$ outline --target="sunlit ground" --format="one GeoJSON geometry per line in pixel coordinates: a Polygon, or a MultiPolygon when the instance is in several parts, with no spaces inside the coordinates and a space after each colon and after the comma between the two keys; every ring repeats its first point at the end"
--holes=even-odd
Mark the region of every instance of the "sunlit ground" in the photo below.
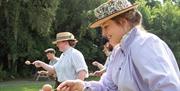
{"type": "MultiPolygon", "coordinates": [[[[16,80],[14,81],[0,82],[0,91],[39,91],[44,84],[51,84],[54,88],[54,81],[47,81],[49,80],[45,81],[36,81],[28,80],[30,81],[26,80],[16,80]]],[[[97,77],[89,77],[89,78],[85,80],[99,80],[99,78],[97,77]]]]}
{"type": "Polygon", "coordinates": [[[52,81],[10,81],[6,82],[0,82],[0,91],[39,91],[43,85],[44,84],[48,84],[46,83],[53,85],[54,85],[54,82],[52,81]]]}

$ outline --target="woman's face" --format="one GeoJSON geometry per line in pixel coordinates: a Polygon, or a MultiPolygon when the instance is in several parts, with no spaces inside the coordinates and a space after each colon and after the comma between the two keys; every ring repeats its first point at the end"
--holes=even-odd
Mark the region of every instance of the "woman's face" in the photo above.
{"type": "Polygon", "coordinates": [[[56,46],[59,48],[59,51],[64,52],[66,47],[67,41],[61,41],[57,42],[56,46]]]}
{"type": "Polygon", "coordinates": [[[110,43],[110,44],[115,45],[120,42],[120,41],[123,36],[124,34],[125,36],[126,31],[127,31],[125,27],[125,24],[121,24],[117,23],[116,22],[112,20],[109,20],[107,21],[101,25],[102,31],[102,35],[108,38],[108,39],[110,43]]]}

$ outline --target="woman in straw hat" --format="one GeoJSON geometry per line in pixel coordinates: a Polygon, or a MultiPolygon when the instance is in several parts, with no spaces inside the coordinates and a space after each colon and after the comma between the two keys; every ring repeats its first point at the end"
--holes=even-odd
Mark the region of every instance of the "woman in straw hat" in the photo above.
{"type": "Polygon", "coordinates": [[[112,59],[111,59],[106,72],[97,83],[96,81],[87,82],[76,80],[71,80],[64,82],[58,86],[58,91],[116,91],[180,91],[180,87],[179,70],[176,60],[173,54],[167,44],[155,35],[150,33],[146,32],[141,26],[142,17],[140,13],[137,9],[137,5],[135,4],[132,5],[129,1],[125,0],[111,0],[101,5],[95,9],[95,14],[98,20],[90,25],[91,28],[102,27],[102,35],[107,37],[111,43],[115,42],[116,38],[120,40],[122,38],[121,42],[118,47],[114,48],[112,55],[112,59]]]}
{"type": "MultiPolygon", "coordinates": [[[[52,66],[45,63],[41,61],[36,61],[32,64],[35,64],[36,67],[42,67],[50,73],[54,74],[54,72],[57,76],[57,79],[59,83],[58,84],[62,83],[63,81],[70,80],[78,79],[83,80],[88,76],[88,72],[87,65],[86,65],[84,57],[81,52],[74,48],[75,44],[76,46],[77,41],[72,33],[68,32],[61,32],[56,35],[56,41],[53,42],[53,44],[56,44],[59,49],[62,53],[57,63],[52,66]]],[[[56,88],[58,86],[57,84],[56,88]]]]}

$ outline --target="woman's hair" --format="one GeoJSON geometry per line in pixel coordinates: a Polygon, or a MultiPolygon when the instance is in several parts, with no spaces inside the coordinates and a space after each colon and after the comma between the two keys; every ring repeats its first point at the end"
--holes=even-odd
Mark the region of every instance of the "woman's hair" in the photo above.
{"type": "Polygon", "coordinates": [[[108,51],[112,51],[113,49],[113,47],[110,43],[107,47],[108,51]]]}
{"type": "Polygon", "coordinates": [[[77,41],[73,40],[68,40],[68,42],[71,47],[75,47],[75,46],[77,43],[77,41]]]}
{"type": "Polygon", "coordinates": [[[121,24],[120,20],[125,19],[129,22],[130,22],[131,27],[134,27],[138,25],[141,25],[142,21],[142,16],[140,12],[137,10],[133,9],[131,10],[130,10],[124,13],[112,18],[112,20],[119,24],[121,24]]]}

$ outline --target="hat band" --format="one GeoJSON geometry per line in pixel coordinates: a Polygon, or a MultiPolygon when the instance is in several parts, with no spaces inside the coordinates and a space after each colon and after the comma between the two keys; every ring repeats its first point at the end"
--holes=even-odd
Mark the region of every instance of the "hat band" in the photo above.
{"type": "Polygon", "coordinates": [[[74,40],[73,36],[60,36],[55,39],[57,40],[74,40]]]}
{"type": "Polygon", "coordinates": [[[55,38],[58,40],[67,39],[71,39],[71,36],[63,36],[55,38]]]}

